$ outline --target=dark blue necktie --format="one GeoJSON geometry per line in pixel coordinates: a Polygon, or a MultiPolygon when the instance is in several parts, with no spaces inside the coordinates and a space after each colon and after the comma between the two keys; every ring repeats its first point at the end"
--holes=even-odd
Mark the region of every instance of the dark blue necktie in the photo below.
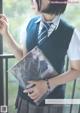
{"type": "Polygon", "coordinates": [[[40,43],[48,37],[48,31],[50,27],[51,23],[48,23],[44,22],[43,25],[43,27],[41,31],[38,36],[38,43],[40,43]]]}

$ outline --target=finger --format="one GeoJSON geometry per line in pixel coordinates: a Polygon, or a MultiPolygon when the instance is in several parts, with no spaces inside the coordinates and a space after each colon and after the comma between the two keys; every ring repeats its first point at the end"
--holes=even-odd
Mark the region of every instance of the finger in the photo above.
{"type": "Polygon", "coordinates": [[[33,97],[37,97],[37,94],[34,92],[28,94],[30,95],[28,96],[33,97]]]}
{"type": "Polygon", "coordinates": [[[5,14],[0,13],[0,17],[5,16],[5,14]]]}
{"type": "Polygon", "coordinates": [[[38,100],[39,96],[37,94],[34,94],[32,93],[32,94],[28,94],[29,97],[33,100],[35,101],[35,100],[38,100]],[[32,95],[33,94],[33,95],[32,95]]]}
{"type": "Polygon", "coordinates": [[[26,93],[29,93],[34,91],[33,88],[28,88],[30,89],[26,89],[22,92],[26,93]]]}
{"type": "Polygon", "coordinates": [[[33,102],[36,102],[40,100],[42,98],[39,96],[33,100],[35,101],[33,102]]]}
{"type": "Polygon", "coordinates": [[[28,94],[30,98],[34,100],[35,102],[39,100],[42,96],[36,92],[32,92],[34,93],[29,94],[31,93],[28,94]]]}
{"type": "Polygon", "coordinates": [[[36,81],[27,81],[27,83],[34,84],[36,84],[36,81]]]}
{"type": "Polygon", "coordinates": [[[35,84],[31,83],[30,83],[26,86],[26,90],[27,89],[31,88],[35,86],[35,84]]]}
{"type": "Polygon", "coordinates": [[[0,14],[0,18],[4,17],[4,14],[0,14]]]}
{"type": "Polygon", "coordinates": [[[1,17],[0,22],[0,23],[4,25],[5,24],[7,24],[7,22],[3,19],[1,17]]]}
{"type": "Polygon", "coordinates": [[[0,18],[2,18],[6,21],[8,22],[7,18],[4,14],[0,14],[0,18]]]}
{"type": "Polygon", "coordinates": [[[1,18],[0,20],[0,24],[2,25],[3,24],[3,20],[1,18]]]}
{"type": "Polygon", "coordinates": [[[0,20],[0,29],[2,29],[4,25],[5,24],[1,21],[3,20],[0,20]]]}

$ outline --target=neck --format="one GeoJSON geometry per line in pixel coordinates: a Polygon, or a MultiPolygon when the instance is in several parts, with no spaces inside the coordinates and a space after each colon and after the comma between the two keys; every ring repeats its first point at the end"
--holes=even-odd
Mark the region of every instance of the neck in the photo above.
{"type": "Polygon", "coordinates": [[[47,21],[52,21],[56,16],[56,15],[44,14],[42,14],[44,20],[47,21]]]}

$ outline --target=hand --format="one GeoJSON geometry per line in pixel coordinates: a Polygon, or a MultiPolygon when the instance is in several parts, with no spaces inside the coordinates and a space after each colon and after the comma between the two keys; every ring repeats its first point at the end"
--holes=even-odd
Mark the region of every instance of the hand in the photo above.
{"type": "Polygon", "coordinates": [[[0,14],[0,33],[1,35],[5,35],[8,31],[8,21],[6,17],[7,16],[5,16],[2,14],[0,14]]]}
{"type": "Polygon", "coordinates": [[[38,100],[47,92],[48,88],[48,87],[45,80],[41,80],[37,81],[30,81],[28,82],[30,86],[30,84],[35,84],[35,86],[28,89],[26,89],[25,88],[24,93],[28,93],[28,96],[35,102],[38,100]],[[32,92],[32,93],[31,94],[31,92],[32,92]]]}

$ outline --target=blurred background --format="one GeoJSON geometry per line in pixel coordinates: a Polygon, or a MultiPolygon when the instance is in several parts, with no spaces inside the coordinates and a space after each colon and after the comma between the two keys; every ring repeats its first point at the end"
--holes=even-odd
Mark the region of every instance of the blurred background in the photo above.
{"type": "MultiPolygon", "coordinates": [[[[30,17],[35,14],[34,13],[32,9],[31,10],[31,5],[30,0],[3,0],[3,13],[8,17],[9,23],[9,28],[14,37],[17,42],[19,42],[19,35],[21,27],[25,20],[26,19],[30,18],[30,17]]],[[[67,8],[65,12],[62,16],[68,23],[79,29],[80,29],[80,4],[76,4],[78,3],[74,4],[68,4],[67,8]]],[[[8,78],[8,93],[9,109],[9,113],[16,113],[15,106],[14,106],[17,93],[18,85],[18,84],[15,78],[9,73],[8,78]]],[[[72,94],[72,91],[74,82],[73,81],[69,83],[68,82],[66,89],[66,93],[65,98],[71,98],[72,94]]],[[[76,83],[76,87],[75,91],[74,98],[80,98],[80,86],[79,84],[80,80],[78,79],[76,83]]],[[[9,60],[9,66],[8,66],[9,68],[17,62],[17,60],[16,59],[13,59],[9,60]]],[[[78,109],[79,107],[80,106],[76,105],[75,106],[74,105],[71,113],[76,113],[74,112],[78,113],[78,109]]],[[[5,42],[3,43],[4,47],[4,53],[10,53],[8,49],[6,48],[6,44],[5,42]]],[[[69,113],[70,107],[71,106],[67,106],[66,108],[65,106],[65,112],[63,113],[69,113]]]]}

